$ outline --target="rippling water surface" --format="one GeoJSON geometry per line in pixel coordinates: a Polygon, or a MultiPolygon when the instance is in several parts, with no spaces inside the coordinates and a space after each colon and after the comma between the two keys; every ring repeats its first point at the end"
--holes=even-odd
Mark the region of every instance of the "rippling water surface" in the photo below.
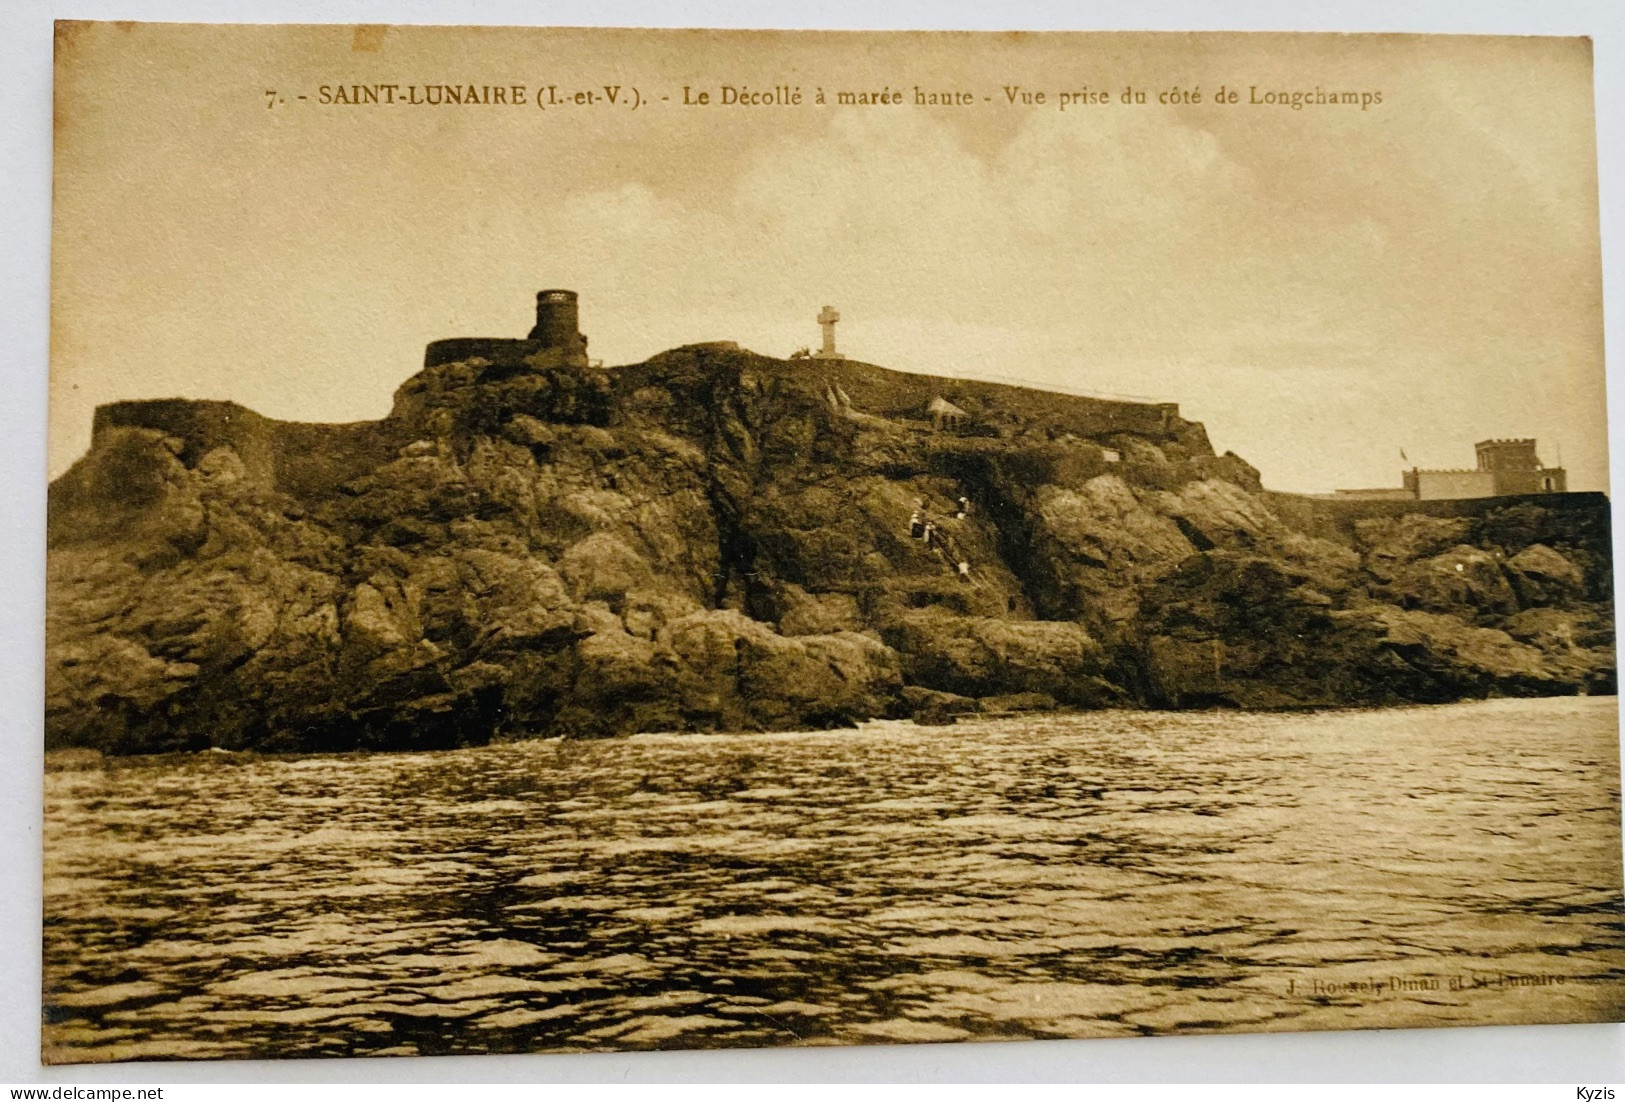
{"type": "Polygon", "coordinates": [[[1594,697],[1304,715],[1105,713],[982,721],[935,729],[890,722],[842,732],[531,742],[432,754],[261,757],[220,754],[97,762],[58,756],[46,778],[45,1047],[53,1061],[699,1047],[1617,1019],[1625,1006],[1616,701],[1594,697]]]}

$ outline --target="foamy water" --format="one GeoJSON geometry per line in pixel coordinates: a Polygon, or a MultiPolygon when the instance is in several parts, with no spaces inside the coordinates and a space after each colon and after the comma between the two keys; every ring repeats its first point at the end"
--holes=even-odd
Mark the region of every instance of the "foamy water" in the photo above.
{"type": "Polygon", "coordinates": [[[608,742],[532,742],[440,753],[266,758],[218,754],[86,763],[61,757],[46,778],[45,1043],[51,1060],[305,1056],[848,1043],[1619,1019],[1625,1006],[1616,707],[1611,697],[1300,715],[1105,713],[781,735],[647,736],[608,742]]]}

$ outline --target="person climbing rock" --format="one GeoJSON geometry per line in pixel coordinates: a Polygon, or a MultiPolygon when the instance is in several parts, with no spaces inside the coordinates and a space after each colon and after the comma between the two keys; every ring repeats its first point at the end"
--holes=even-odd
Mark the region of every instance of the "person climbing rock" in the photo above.
{"type": "Polygon", "coordinates": [[[910,517],[910,536],[914,539],[921,539],[925,537],[926,528],[926,524],[921,513],[917,508],[910,517]]]}
{"type": "Polygon", "coordinates": [[[932,546],[936,533],[936,527],[933,522],[927,521],[924,524],[922,536],[928,548],[932,546]]]}
{"type": "Polygon", "coordinates": [[[957,499],[958,508],[954,515],[955,519],[964,519],[968,514],[970,510],[970,503],[967,497],[962,496],[957,499]]]}
{"type": "Polygon", "coordinates": [[[961,559],[957,565],[957,574],[963,580],[968,581],[970,576],[970,565],[968,561],[961,559]]]}

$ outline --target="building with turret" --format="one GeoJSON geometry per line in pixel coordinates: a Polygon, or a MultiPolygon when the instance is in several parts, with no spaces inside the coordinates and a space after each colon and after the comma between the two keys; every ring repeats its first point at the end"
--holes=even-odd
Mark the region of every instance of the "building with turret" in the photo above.
{"type": "Polygon", "coordinates": [[[1409,494],[1419,500],[1473,498],[1567,492],[1566,471],[1560,467],[1545,467],[1538,458],[1535,438],[1485,440],[1476,443],[1477,465],[1472,469],[1427,470],[1415,468],[1402,473],[1403,486],[1409,494]]]}
{"type": "Polygon", "coordinates": [[[1402,486],[1397,488],[1338,490],[1334,496],[1341,499],[1387,500],[1448,500],[1567,492],[1566,471],[1561,467],[1546,467],[1539,459],[1534,438],[1480,440],[1475,446],[1477,462],[1476,468],[1444,469],[1423,469],[1414,467],[1402,472],[1402,486]]]}

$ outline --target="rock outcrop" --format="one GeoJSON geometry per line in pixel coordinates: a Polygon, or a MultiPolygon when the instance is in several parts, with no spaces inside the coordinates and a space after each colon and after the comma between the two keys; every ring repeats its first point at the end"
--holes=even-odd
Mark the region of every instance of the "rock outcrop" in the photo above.
{"type": "Polygon", "coordinates": [[[889,714],[940,724],[971,712],[1114,706],[1273,708],[1450,700],[1479,695],[1614,691],[1607,505],[1563,510],[1525,502],[1446,519],[1411,515],[1362,521],[1350,540],[1316,538],[1280,518],[1245,461],[1213,454],[1203,429],[1171,411],[887,372],[854,362],[785,362],[714,344],[611,370],[439,362],[403,385],[388,419],[356,426],[280,425],[225,403],[134,403],[102,410],[91,452],[50,487],[47,742],[123,753],[202,748],[312,750],[446,747],[528,736],[838,726],[889,714]],[[968,413],[957,431],[935,432],[919,411],[938,393],[968,413]],[[910,535],[915,511],[934,526],[929,542],[910,535]]]}

